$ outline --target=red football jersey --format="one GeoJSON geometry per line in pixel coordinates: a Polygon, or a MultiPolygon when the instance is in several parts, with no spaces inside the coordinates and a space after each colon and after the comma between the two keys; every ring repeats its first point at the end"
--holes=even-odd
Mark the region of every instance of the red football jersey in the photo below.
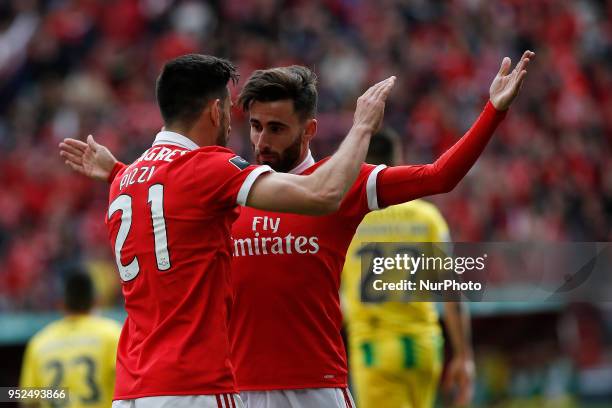
{"type": "MultiPolygon", "coordinates": [[[[369,210],[378,208],[376,193],[377,173],[385,167],[364,164],[356,181],[343,200],[338,212],[325,216],[309,216],[262,211],[244,207],[232,229],[233,245],[233,278],[236,295],[230,326],[233,362],[240,391],[258,390],[342,387],[347,386],[347,365],[344,345],[340,333],[342,322],[339,294],[341,274],[346,252],[358,225],[369,210]]],[[[311,174],[322,162],[315,164],[310,155],[308,159],[291,173],[311,174]]]]}
{"type": "MultiPolygon", "coordinates": [[[[235,255],[232,266],[236,297],[229,329],[233,361],[240,390],[257,390],[337,387],[346,386],[346,358],[340,330],[342,320],[339,302],[340,276],[347,250],[357,226],[368,211],[426,196],[450,191],[467,173],[483,150],[506,112],[497,111],[489,101],[482,114],[466,134],[432,164],[392,167],[381,172],[386,166],[363,165],[360,174],[336,213],[326,216],[314,217],[267,212],[244,208],[232,231],[233,240],[229,250],[235,255]]],[[[311,174],[322,162],[315,164],[310,153],[306,160],[291,172],[297,174],[311,174]]],[[[245,180],[237,201],[244,204],[249,189],[261,169],[245,180]]],[[[247,164],[239,158],[234,158],[241,168],[247,164]]],[[[124,166],[118,163],[114,171],[124,166]]],[[[202,224],[206,232],[209,224],[202,224]]]]}
{"type": "Polygon", "coordinates": [[[253,183],[259,175],[272,170],[267,166],[253,166],[228,149],[215,146],[200,148],[189,139],[173,132],[159,132],[153,145],[135,162],[120,171],[113,180],[110,191],[107,225],[121,279],[127,315],[118,346],[115,399],[130,399],[149,396],[172,395],[195,395],[236,392],[230,354],[228,323],[232,300],[230,266],[232,249],[230,237],[231,224],[239,214],[239,204],[244,204],[253,183]]]}

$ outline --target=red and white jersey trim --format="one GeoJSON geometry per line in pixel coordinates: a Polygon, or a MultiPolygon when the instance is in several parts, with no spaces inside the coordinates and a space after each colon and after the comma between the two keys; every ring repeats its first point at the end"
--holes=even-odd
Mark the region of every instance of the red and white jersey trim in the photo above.
{"type": "Polygon", "coordinates": [[[215,395],[218,408],[242,408],[243,406],[242,401],[236,402],[237,397],[239,399],[241,398],[235,394],[229,394],[219,394],[215,395]]]}
{"type": "Polygon", "coordinates": [[[315,164],[315,161],[309,148],[306,158],[301,162],[301,163],[291,170],[289,172],[290,174],[294,174],[299,175],[305,171],[307,169],[315,164]]]}
{"type": "Polygon", "coordinates": [[[273,170],[267,165],[262,165],[253,170],[246,178],[241,186],[237,195],[237,204],[242,206],[246,206],[246,204],[250,190],[258,177],[264,173],[273,172],[273,170]]]}
{"type": "MultiPolygon", "coordinates": [[[[178,133],[169,131],[161,131],[156,135],[153,146],[160,145],[171,145],[181,147],[190,150],[194,150],[200,147],[190,139],[178,133]]],[[[269,166],[265,165],[257,168],[250,173],[245,180],[239,190],[237,197],[237,204],[245,206],[251,188],[258,177],[263,174],[269,172],[274,172],[269,166]]],[[[314,164],[312,157],[309,150],[309,155],[305,161],[305,162],[310,158],[314,164]]]]}
{"type": "Polygon", "coordinates": [[[368,177],[366,184],[366,190],[367,196],[368,208],[372,211],[380,209],[378,202],[377,191],[377,179],[378,173],[387,167],[386,165],[382,164],[372,170],[368,177]]]}
{"type": "Polygon", "coordinates": [[[152,146],[161,145],[173,145],[184,148],[190,150],[194,150],[200,147],[194,142],[190,139],[180,134],[174,132],[168,131],[160,131],[156,136],[152,146]]]}

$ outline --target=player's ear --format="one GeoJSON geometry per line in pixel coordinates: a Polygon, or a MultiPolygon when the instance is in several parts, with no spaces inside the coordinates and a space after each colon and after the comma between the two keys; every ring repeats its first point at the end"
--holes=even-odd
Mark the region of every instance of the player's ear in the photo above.
{"type": "Polygon", "coordinates": [[[312,118],[313,119],[308,119],[306,122],[304,134],[304,141],[306,142],[310,142],[314,137],[316,135],[317,129],[318,124],[316,119],[312,118]]]}
{"type": "Polygon", "coordinates": [[[221,103],[220,99],[216,99],[211,102],[210,109],[210,117],[213,124],[217,127],[221,126],[222,111],[221,103]]]}

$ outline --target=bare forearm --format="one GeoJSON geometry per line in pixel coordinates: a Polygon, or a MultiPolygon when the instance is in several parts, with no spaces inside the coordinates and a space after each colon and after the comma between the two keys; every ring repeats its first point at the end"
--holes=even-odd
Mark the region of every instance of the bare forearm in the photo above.
{"type": "Polygon", "coordinates": [[[358,174],[367,153],[372,130],[362,126],[353,126],[335,154],[313,173],[305,178],[305,186],[313,192],[320,194],[331,202],[335,202],[339,206],[342,199],[354,182],[358,174]]]}
{"type": "Polygon", "coordinates": [[[463,304],[456,302],[448,302],[443,305],[445,310],[444,317],[444,323],[449,336],[454,356],[460,356],[472,359],[471,332],[470,320],[468,310],[463,304]]]}

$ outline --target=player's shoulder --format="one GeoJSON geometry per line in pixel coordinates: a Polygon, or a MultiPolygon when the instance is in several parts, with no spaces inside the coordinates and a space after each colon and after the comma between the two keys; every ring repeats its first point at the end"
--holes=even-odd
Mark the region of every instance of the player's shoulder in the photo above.
{"type": "Polygon", "coordinates": [[[226,166],[231,169],[235,168],[238,170],[243,170],[251,165],[249,162],[233,151],[232,149],[220,146],[207,146],[194,150],[193,153],[197,160],[197,164],[212,164],[216,166],[226,166]]]}
{"type": "Polygon", "coordinates": [[[60,318],[51,322],[47,324],[43,327],[30,338],[29,342],[30,346],[34,349],[41,347],[48,342],[52,341],[60,337],[64,327],[65,323],[64,318],[60,318]]]}
{"type": "Polygon", "coordinates": [[[85,317],[84,324],[88,329],[103,336],[107,336],[111,338],[118,337],[121,331],[121,326],[116,320],[102,316],[94,315],[90,315],[85,317]]]}
{"type": "Polygon", "coordinates": [[[237,155],[232,149],[220,146],[205,146],[191,151],[192,154],[197,156],[201,158],[216,159],[222,159],[237,156],[237,155]]]}
{"type": "Polygon", "coordinates": [[[392,207],[398,207],[403,210],[410,211],[422,217],[441,217],[441,213],[437,206],[430,202],[422,199],[417,199],[409,202],[400,204],[392,207]]]}
{"type": "Polygon", "coordinates": [[[439,230],[447,229],[446,225],[446,221],[440,210],[437,206],[432,203],[425,200],[419,199],[407,204],[412,204],[414,211],[417,216],[421,218],[425,221],[434,226],[439,230]]]}
{"type": "Polygon", "coordinates": [[[389,211],[400,211],[409,212],[419,217],[423,218],[440,217],[441,214],[437,206],[432,203],[422,199],[417,199],[408,202],[395,205],[388,207],[389,211]]]}
{"type": "Polygon", "coordinates": [[[206,155],[213,156],[222,156],[230,154],[235,154],[232,149],[226,147],[214,145],[212,146],[204,146],[194,150],[192,152],[196,154],[206,155]]]}
{"type": "Polygon", "coordinates": [[[432,240],[448,241],[449,237],[448,226],[446,221],[439,208],[434,204],[422,199],[418,199],[410,202],[397,205],[388,208],[396,207],[403,212],[405,218],[426,226],[433,234],[432,240]]]}

